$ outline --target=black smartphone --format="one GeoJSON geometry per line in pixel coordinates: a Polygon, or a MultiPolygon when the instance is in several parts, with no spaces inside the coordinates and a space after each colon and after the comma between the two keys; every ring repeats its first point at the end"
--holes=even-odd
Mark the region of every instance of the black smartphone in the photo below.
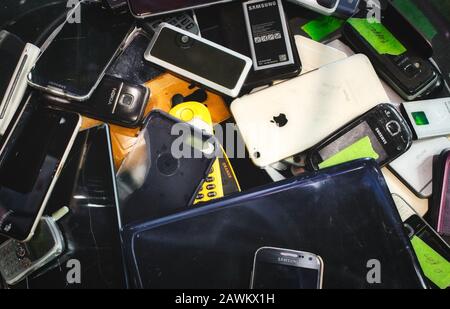
{"type": "Polygon", "coordinates": [[[127,45],[121,54],[109,67],[106,72],[107,75],[129,81],[131,83],[142,85],[164,73],[164,70],[148,62],[144,58],[144,54],[151,41],[151,36],[141,29],[137,29],[129,36],[127,45]]]}
{"type": "Polygon", "coordinates": [[[83,1],[76,6],[69,14],[64,24],[55,31],[53,39],[50,44],[39,58],[35,66],[28,76],[28,80],[30,85],[43,91],[75,101],[85,101],[90,97],[101,80],[108,66],[120,53],[126,44],[126,39],[133,27],[133,22],[128,14],[113,14],[98,3],[87,2],[83,1]]]}
{"type": "Polygon", "coordinates": [[[28,102],[14,129],[8,137],[2,152],[0,160],[0,234],[21,241],[26,241],[31,239],[64,163],[81,125],[81,118],[78,114],[54,110],[44,107],[45,100],[34,92],[29,99],[33,102],[28,102]]]}
{"type": "Polygon", "coordinates": [[[291,34],[282,1],[261,1],[244,2],[238,1],[218,6],[199,9],[195,12],[202,36],[207,39],[231,49],[237,52],[252,58],[253,66],[243,86],[242,93],[249,92],[253,89],[262,86],[270,85],[275,81],[292,78],[301,74],[301,63],[294,38],[291,34]]]}
{"type": "Polygon", "coordinates": [[[416,213],[414,209],[400,196],[394,194],[393,198],[403,221],[405,230],[411,241],[414,250],[430,287],[443,289],[450,288],[450,274],[449,270],[450,260],[450,247],[428,223],[416,213]]]}
{"type": "Polygon", "coordinates": [[[284,249],[268,247],[262,247],[255,254],[254,261],[251,284],[251,289],[320,289],[322,286],[324,265],[321,257],[317,255],[308,252],[284,249]]]}
{"type": "Polygon", "coordinates": [[[45,95],[49,103],[66,110],[77,112],[83,115],[109,123],[116,124],[121,126],[134,128],[142,124],[144,113],[150,94],[150,90],[144,86],[130,83],[121,79],[105,75],[100,84],[90,99],[85,102],[73,102],[55,96],[45,95]]]}
{"type": "Polygon", "coordinates": [[[383,24],[383,20],[375,26],[368,22],[366,18],[350,18],[342,29],[342,34],[351,47],[357,52],[366,54],[369,58],[377,71],[386,82],[392,87],[406,100],[413,100],[426,97],[439,88],[442,84],[439,72],[428,59],[423,57],[420,52],[412,48],[399,38],[397,38],[388,25],[383,24]],[[390,44],[379,45],[380,40],[385,40],[391,42],[390,44]]]}
{"type": "Polygon", "coordinates": [[[213,137],[204,134],[190,125],[160,111],[152,111],[149,116],[132,152],[127,156],[117,174],[117,183],[119,195],[121,219],[123,226],[133,223],[146,221],[159,218],[189,209],[193,204],[197,193],[206,179],[215,160],[217,148],[213,137]]]}
{"type": "Polygon", "coordinates": [[[344,163],[349,161],[368,157],[375,159],[382,167],[395,159],[405,152],[411,147],[412,141],[412,133],[406,122],[396,108],[390,104],[380,104],[348,125],[341,129],[318,145],[312,148],[308,155],[307,161],[310,168],[316,170],[344,163]]]}
{"type": "Polygon", "coordinates": [[[50,288],[54,289],[67,288],[125,288],[125,283],[122,260],[117,209],[118,205],[112,154],[110,143],[109,129],[107,125],[101,125],[80,132],[78,135],[46,207],[45,214],[51,214],[66,205],[71,211],[57,222],[63,234],[67,248],[59,258],[50,263],[44,268],[28,277],[27,284],[29,288],[50,288]],[[78,284],[67,285],[67,260],[76,259],[81,263],[80,275],[82,281],[78,284]]]}

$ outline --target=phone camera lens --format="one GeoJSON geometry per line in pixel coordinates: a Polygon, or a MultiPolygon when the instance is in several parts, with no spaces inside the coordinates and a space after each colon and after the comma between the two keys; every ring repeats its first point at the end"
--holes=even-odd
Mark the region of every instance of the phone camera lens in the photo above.
{"type": "Polygon", "coordinates": [[[181,35],[180,33],[177,38],[177,45],[184,49],[187,49],[193,46],[194,42],[194,39],[186,35],[181,35]]]}

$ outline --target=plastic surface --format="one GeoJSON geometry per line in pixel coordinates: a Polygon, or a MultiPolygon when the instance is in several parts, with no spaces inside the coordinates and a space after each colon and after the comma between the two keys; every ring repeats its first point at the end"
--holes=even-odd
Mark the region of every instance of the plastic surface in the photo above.
{"type": "Polygon", "coordinates": [[[193,203],[196,193],[206,177],[215,158],[213,152],[211,157],[192,146],[198,143],[192,143],[191,137],[201,133],[188,124],[180,121],[163,112],[153,111],[149,116],[148,120],[136,143],[133,150],[124,161],[117,175],[117,180],[120,203],[120,212],[123,226],[133,223],[158,218],[188,209],[193,203]],[[172,148],[187,152],[182,155],[176,157],[172,148]],[[175,144],[181,142],[179,149],[175,144]]]}
{"type": "Polygon", "coordinates": [[[249,288],[254,254],[261,247],[268,246],[313,252],[324,259],[323,288],[424,288],[422,274],[389,191],[377,166],[374,161],[362,160],[272,185],[222,200],[199,209],[127,229],[124,234],[126,261],[131,275],[130,282],[132,286],[148,288],[249,288]],[[381,263],[381,284],[368,284],[367,275],[371,268],[367,266],[368,262],[375,259],[381,263]]]}

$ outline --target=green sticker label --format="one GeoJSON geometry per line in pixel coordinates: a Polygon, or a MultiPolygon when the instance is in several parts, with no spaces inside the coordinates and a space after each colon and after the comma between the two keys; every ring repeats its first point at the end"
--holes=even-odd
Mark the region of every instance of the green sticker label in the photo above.
{"type": "Polygon", "coordinates": [[[371,141],[369,137],[365,137],[341,151],[327,160],[318,165],[320,169],[321,169],[338,165],[344,163],[359,159],[368,158],[372,158],[376,160],[380,157],[373,148],[371,141]]]}
{"type": "Polygon", "coordinates": [[[443,289],[450,287],[450,264],[447,260],[434,250],[418,237],[414,236],[411,242],[423,271],[427,278],[440,288],[443,289]]]}
{"type": "Polygon", "coordinates": [[[318,41],[322,40],[332,33],[336,31],[342,27],[345,21],[331,16],[322,16],[318,18],[309,22],[300,28],[309,35],[312,40],[318,41]]]}
{"type": "Polygon", "coordinates": [[[382,24],[378,22],[374,19],[356,18],[352,18],[348,20],[348,21],[357,32],[380,54],[386,54],[396,56],[400,55],[406,52],[407,50],[403,44],[382,24]]]}
{"type": "Polygon", "coordinates": [[[436,29],[431,22],[417,6],[410,0],[394,0],[393,3],[396,8],[407,18],[409,22],[417,27],[427,38],[427,39],[432,40],[438,33],[436,29]]]}

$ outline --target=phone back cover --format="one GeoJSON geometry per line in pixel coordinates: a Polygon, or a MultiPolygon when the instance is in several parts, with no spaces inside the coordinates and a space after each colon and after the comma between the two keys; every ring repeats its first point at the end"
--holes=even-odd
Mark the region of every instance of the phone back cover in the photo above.
{"type": "Polygon", "coordinates": [[[195,135],[196,130],[187,123],[183,123],[167,114],[159,111],[153,111],[148,118],[146,125],[139,137],[134,148],[125,160],[117,175],[117,179],[122,227],[132,223],[146,221],[159,218],[189,209],[192,205],[196,194],[210,170],[214,159],[199,153],[192,147],[187,146],[192,152],[192,156],[183,156],[179,159],[175,159],[172,154],[172,146],[180,137],[179,128],[186,130],[195,135]],[[172,134],[173,125],[179,125],[173,133],[172,134]]]}
{"type": "Polygon", "coordinates": [[[321,256],[324,262],[323,288],[422,288],[424,282],[417,259],[411,249],[410,243],[404,232],[402,222],[379,169],[374,161],[361,160],[316,173],[293,179],[219,201],[203,208],[128,229],[124,236],[127,266],[133,277],[130,281],[132,285],[145,288],[249,288],[254,256],[258,249],[265,246],[312,252],[321,256]],[[375,260],[380,261],[380,284],[370,284],[367,279],[373,266],[367,265],[375,260]]]}

